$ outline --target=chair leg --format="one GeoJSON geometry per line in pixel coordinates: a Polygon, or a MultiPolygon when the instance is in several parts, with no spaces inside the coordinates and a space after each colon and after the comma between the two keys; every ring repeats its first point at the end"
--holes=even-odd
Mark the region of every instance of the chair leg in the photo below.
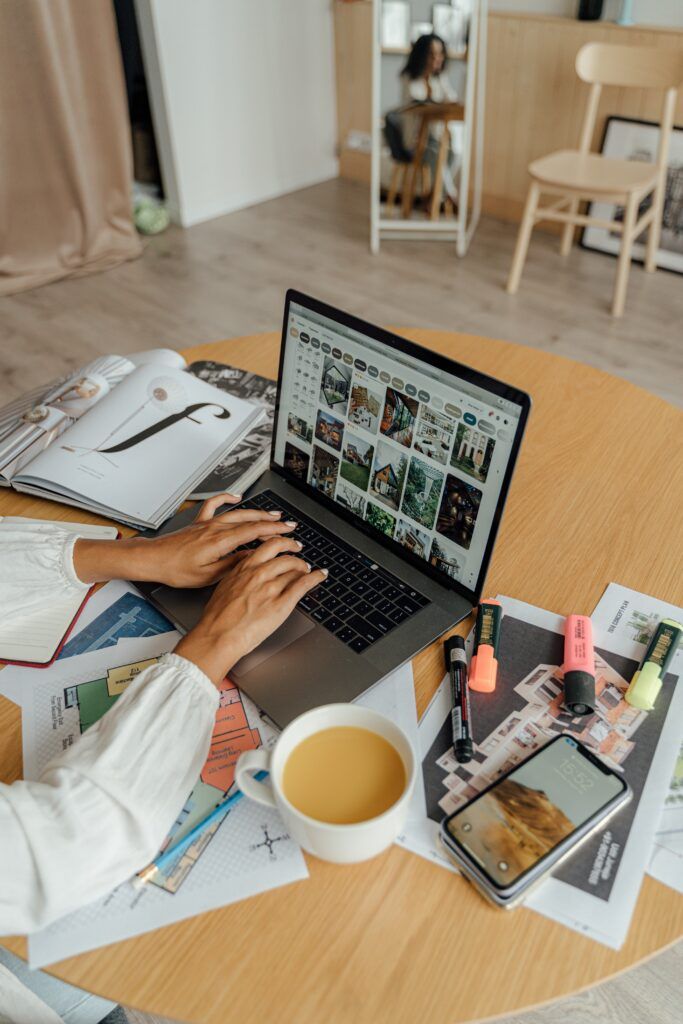
{"type": "MultiPolygon", "coordinates": [[[[398,190],[400,196],[402,197],[406,189],[409,170],[409,165],[402,164],[399,171],[398,190]]],[[[401,212],[401,204],[399,200],[397,208],[399,216],[401,212]]]]}
{"type": "MultiPolygon", "coordinates": [[[[561,256],[565,257],[569,254],[573,240],[575,228],[575,224],[570,223],[566,223],[563,230],[561,239],[560,252],[561,256]]],[[[576,198],[571,200],[567,213],[571,216],[576,216],[580,199],[576,198]]]]}
{"type": "Polygon", "coordinates": [[[434,220],[438,219],[443,188],[443,170],[449,143],[448,129],[444,124],[438,152],[436,167],[434,173],[432,199],[430,211],[430,219],[434,220]]]}
{"type": "Polygon", "coordinates": [[[527,253],[530,238],[533,227],[536,210],[540,193],[539,185],[534,181],[530,186],[521,223],[519,230],[513,259],[507,284],[507,292],[513,295],[517,292],[527,253]]]}
{"type": "Polygon", "coordinates": [[[393,167],[389,188],[386,201],[387,212],[390,216],[393,215],[393,208],[396,200],[400,170],[400,165],[396,162],[393,167]]]}
{"type": "Polygon", "coordinates": [[[624,308],[628,276],[630,268],[633,237],[638,207],[638,200],[636,195],[632,193],[628,196],[623,223],[623,232],[618,262],[612,311],[613,316],[619,317],[623,314],[624,308]]]}
{"type": "Polygon", "coordinates": [[[653,192],[652,203],[654,211],[653,218],[648,229],[648,236],[646,246],[645,271],[652,274],[657,268],[657,254],[660,243],[664,193],[661,183],[653,192]]]}
{"type": "Polygon", "coordinates": [[[428,122],[423,119],[412,161],[408,166],[404,179],[404,186],[402,190],[402,219],[409,219],[412,215],[416,181],[416,177],[421,167],[427,140],[428,122]]]}

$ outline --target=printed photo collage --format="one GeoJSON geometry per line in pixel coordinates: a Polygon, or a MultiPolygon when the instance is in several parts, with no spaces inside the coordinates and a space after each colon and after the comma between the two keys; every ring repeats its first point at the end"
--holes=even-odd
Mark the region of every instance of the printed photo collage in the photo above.
{"type": "Polygon", "coordinates": [[[634,747],[636,730],[646,719],[648,713],[633,708],[623,699],[628,683],[601,656],[596,655],[596,709],[594,714],[585,717],[573,716],[564,706],[562,669],[556,666],[540,664],[513,689],[528,703],[507,716],[477,747],[473,760],[466,765],[457,764],[451,747],[435,762],[446,774],[442,780],[444,793],[438,804],[445,813],[451,813],[482,790],[499,776],[524,760],[556,735],[569,732],[618,771],[623,771],[623,765],[634,747]]]}
{"type": "Polygon", "coordinates": [[[374,368],[373,376],[364,361],[324,342],[316,348],[300,339],[296,349],[291,408],[288,418],[284,462],[288,470],[439,569],[453,578],[462,580],[496,440],[480,429],[474,416],[450,405],[451,414],[435,407],[440,398],[430,404],[420,400],[418,389],[374,368]]]}

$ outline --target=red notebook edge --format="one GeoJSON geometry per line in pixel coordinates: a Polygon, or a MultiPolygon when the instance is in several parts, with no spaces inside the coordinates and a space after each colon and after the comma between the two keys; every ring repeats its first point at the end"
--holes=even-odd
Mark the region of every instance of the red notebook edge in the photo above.
{"type": "MultiPolygon", "coordinates": [[[[78,620],[87,602],[93,594],[100,584],[95,583],[88,590],[50,660],[44,663],[24,661],[7,660],[0,657],[0,666],[7,665],[40,669],[47,668],[54,664],[71,635],[78,620]]],[[[122,535],[118,530],[116,539],[119,540],[122,535]]]]}
{"type": "Polygon", "coordinates": [[[83,610],[83,609],[97,587],[97,584],[93,584],[86,593],[72,620],[57,647],[51,659],[44,663],[7,660],[0,658],[0,665],[10,665],[41,669],[50,667],[55,662],[73,631],[75,625],[83,610]]]}

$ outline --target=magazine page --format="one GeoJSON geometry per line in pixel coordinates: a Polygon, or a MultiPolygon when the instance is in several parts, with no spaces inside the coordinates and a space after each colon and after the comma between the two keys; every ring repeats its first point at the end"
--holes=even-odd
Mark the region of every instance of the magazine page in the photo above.
{"type": "Polygon", "coordinates": [[[7,483],[62,434],[98,403],[123,379],[134,370],[134,364],[128,359],[113,354],[97,359],[69,375],[33,391],[17,399],[0,412],[0,478],[7,483]]]}
{"type": "MultiPolygon", "coordinates": [[[[650,640],[661,619],[666,618],[683,623],[683,608],[668,603],[615,583],[610,583],[592,614],[594,626],[608,635],[611,648],[641,663],[650,640]]],[[[663,803],[654,845],[648,868],[648,874],[677,891],[683,892],[683,724],[679,730],[680,748],[674,771],[663,803]]],[[[679,646],[670,666],[670,672],[679,677],[683,674],[683,646],[679,646]]]]}
{"type": "Polygon", "coordinates": [[[241,438],[245,430],[261,415],[261,409],[217,390],[185,372],[145,364],[134,371],[107,400],[92,409],[89,416],[76,422],[16,480],[17,485],[26,484],[67,497],[85,499],[90,506],[108,510],[113,517],[124,517],[137,524],[155,524],[158,512],[172,499],[178,504],[209,466],[232,441],[241,438]]]}
{"type": "Polygon", "coordinates": [[[156,348],[149,350],[144,350],[130,355],[129,358],[136,368],[143,365],[153,364],[158,367],[163,366],[172,369],[184,370],[188,367],[183,356],[175,350],[163,348],[156,348]]]}
{"type": "Polygon", "coordinates": [[[262,471],[268,468],[271,443],[277,385],[275,381],[251,372],[210,360],[193,362],[188,368],[188,372],[222,390],[263,408],[265,415],[263,420],[251,430],[242,442],[224,455],[209,475],[202,480],[191,497],[200,500],[222,492],[243,493],[262,471]]]}

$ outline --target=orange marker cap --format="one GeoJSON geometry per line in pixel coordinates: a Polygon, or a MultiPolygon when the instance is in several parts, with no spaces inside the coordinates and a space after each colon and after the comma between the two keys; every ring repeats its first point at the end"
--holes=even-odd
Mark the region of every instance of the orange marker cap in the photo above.
{"type": "Polygon", "coordinates": [[[474,651],[471,661],[468,683],[472,690],[489,693],[495,690],[496,684],[498,664],[497,656],[501,622],[503,615],[502,605],[497,601],[490,599],[479,602],[477,613],[477,619],[475,624],[474,651]]]}
{"type": "Polygon", "coordinates": [[[486,645],[480,645],[477,654],[472,657],[468,682],[469,688],[481,692],[492,692],[496,685],[498,662],[494,655],[493,647],[486,645]]]}

